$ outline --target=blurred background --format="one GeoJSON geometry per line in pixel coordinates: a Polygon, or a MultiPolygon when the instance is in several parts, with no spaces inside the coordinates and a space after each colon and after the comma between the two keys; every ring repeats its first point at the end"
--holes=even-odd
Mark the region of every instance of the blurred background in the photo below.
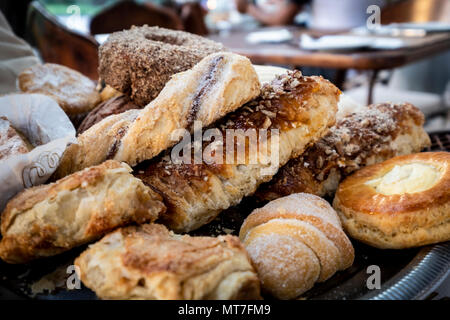
{"type": "MultiPolygon", "coordinates": [[[[16,76],[25,68],[40,61],[62,64],[77,70],[94,80],[98,79],[98,48],[112,32],[144,24],[191,32],[223,43],[232,51],[249,57],[254,64],[272,65],[301,70],[305,75],[319,74],[332,81],[344,92],[343,99],[348,105],[364,105],[377,102],[409,102],[420,108],[426,116],[426,129],[430,132],[450,130],[450,0],[222,0],[57,0],[0,0],[0,95],[15,89],[16,76]]],[[[433,297],[450,296],[450,281],[447,280],[433,297]]]]}
{"type": "Polygon", "coordinates": [[[42,0],[38,1],[22,0],[0,0],[0,8],[12,32],[32,46],[35,55],[43,61],[63,64],[80,71],[93,79],[97,80],[97,48],[112,32],[126,29],[133,25],[154,25],[177,30],[183,30],[219,41],[235,52],[248,56],[256,64],[274,65],[299,69],[305,74],[321,74],[342,89],[349,103],[362,104],[385,101],[399,102],[408,101],[420,107],[427,116],[427,128],[432,131],[450,129],[450,0],[207,0],[42,0]]]}

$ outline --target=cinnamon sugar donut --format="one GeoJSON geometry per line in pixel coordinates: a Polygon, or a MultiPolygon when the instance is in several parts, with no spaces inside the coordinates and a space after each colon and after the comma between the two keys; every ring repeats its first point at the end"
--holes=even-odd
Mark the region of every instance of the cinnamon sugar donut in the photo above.
{"type": "Polygon", "coordinates": [[[199,36],[185,32],[144,25],[140,27],[132,27],[131,29],[113,33],[99,49],[99,74],[106,84],[123,93],[128,93],[137,105],[146,105],[156,97],[173,74],[190,69],[203,58],[212,53],[226,50],[223,45],[199,36]]]}

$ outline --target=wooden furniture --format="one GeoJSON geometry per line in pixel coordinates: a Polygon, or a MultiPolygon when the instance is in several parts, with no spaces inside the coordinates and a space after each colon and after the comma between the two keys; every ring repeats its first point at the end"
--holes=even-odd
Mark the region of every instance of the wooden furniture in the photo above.
{"type": "Polygon", "coordinates": [[[46,62],[61,64],[76,70],[94,80],[98,80],[98,43],[94,38],[71,30],[59,23],[55,17],[48,13],[44,7],[37,1],[33,1],[29,7],[27,21],[27,25],[28,33],[27,37],[31,44],[37,48],[43,61],[46,62]]]}
{"type": "MultiPolygon", "coordinates": [[[[298,66],[306,66],[331,68],[343,71],[350,69],[371,70],[372,74],[369,86],[368,103],[372,101],[372,90],[379,70],[396,68],[419,60],[427,58],[435,54],[443,52],[450,49],[450,33],[442,33],[432,34],[420,39],[412,41],[421,41],[416,46],[393,50],[370,50],[339,52],[311,51],[303,50],[300,48],[298,40],[302,33],[308,33],[317,36],[317,33],[309,30],[294,28],[289,28],[296,40],[292,42],[279,44],[250,44],[245,40],[249,32],[243,31],[239,31],[224,35],[213,35],[208,38],[222,43],[234,52],[244,55],[250,58],[252,62],[256,64],[289,65],[293,67],[298,66]]],[[[343,83],[336,83],[340,88],[343,83]]],[[[260,31],[265,28],[260,28],[262,29],[253,31],[260,31]]],[[[342,74],[339,74],[342,80],[342,74]]]]}
{"type": "Polygon", "coordinates": [[[204,18],[206,13],[202,8],[199,3],[193,2],[189,2],[181,5],[178,9],[182,21],[184,26],[184,30],[188,32],[200,35],[207,35],[209,32],[205,23],[204,18]]]}
{"type": "Polygon", "coordinates": [[[154,5],[150,3],[140,4],[136,3],[133,1],[120,1],[109,7],[92,18],[90,25],[90,33],[94,35],[97,34],[108,34],[113,32],[131,28],[132,25],[140,26],[146,24],[150,26],[158,26],[170,29],[181,30],[183,29],[183,22],[171,8],[167,8],[154,5]]]}
{"type": "Polygon", "coordinates": [[[450,1],[446,0],[405,0],[388,5],[382,9],[381,16],[381,23],[384,24],[409,22],[424,23],[422,22],[437,21],[450,23],[450,1]]]}

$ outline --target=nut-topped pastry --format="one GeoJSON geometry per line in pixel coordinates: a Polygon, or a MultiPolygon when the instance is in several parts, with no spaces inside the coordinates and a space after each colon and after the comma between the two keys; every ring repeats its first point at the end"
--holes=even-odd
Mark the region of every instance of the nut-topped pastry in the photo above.
{"type": "Polygon", "coordinates": [[[423,128],[424,116],[419,109],[408,103],[399,104],[382,103],[372,105],[350,114],[338,120],[335,126],[330,129],[329,133],[309,148],[300,156],[291,160],[284,166],[280,170],[270,182],[261,186],[256,195],[259,199],[271,200],[297,192],[305,192],[323,196],[333,196],[340,181],[355,171],[365,166],[381,162],[398,155],[403,155],[418,152],[430,145],[430,139],[423,128]]]}
{"type": "Polygon", "coordinates": [[[353,237],[370,245],[380,248],[398,249],[418,246],[450,240],[450,152],[426,152],[396,157],[384,162],[363,168],[344,180],[339,186],[333,204],[339,214],[345,230],[353,237]]]}

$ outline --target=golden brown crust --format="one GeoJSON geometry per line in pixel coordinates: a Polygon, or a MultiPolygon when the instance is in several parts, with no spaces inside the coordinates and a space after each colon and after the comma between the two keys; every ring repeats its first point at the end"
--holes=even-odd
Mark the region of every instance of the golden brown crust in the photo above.
{"type": "Polygon", "coordinates": [[[290,299],[295,298],[312,287],[316,281],[322,282],[328,279],[337,271],[346,269],[353,264],[354,256],[354,250],[352,244],[342,230],[339,219],[334,211],[326,201],[312,194],[298,193],[272,201],[262,208],[254,210],[246,219],[241,228],[239,236],[255,265],[264,290],[281,299],[290,299]],[[303,278],[298,278],[297,274],[302,274],[303,278]],[[301,263],[295,260],[303,260],[301,263]]]}
{"type": "Polygon", "coordinates": [[[340,180],[362,167],[383,161],[398,155],[418,152],[430,145],[430,140],[423,128],[424,117],[419,109],[408,103],[400,104],[383,103],[370,106],[347,116],[338,121],[336,125],[331,128],[329,133],[299,157],[291,160],[284,166],[270,182],[262,186],[256,194],[259,199],[271,200],[294,193],[301,192],[313,193],[320,196],[333,195],[340,180]]]}
{"type": "Polygon", "coordinates": [[[158,97],[137,113],[135,117],[123,123],[123,117],[134,110],[106,118],[90,128],[78,137],[78,143],[71,146],[65,154],[54,176],[61,177],[89,166],[95,165],[107,159],[112,159],[125,162],[133,166],[144,160],[153,158],[162,151],[176,144],[178,140],[172,138],[175,130],[180,129],[192,130],[194,121],[200,121],[203,126],[207,126],[257,96],[260,90],[260,86],[256,72],[248,59],[242,56],[230,53],[216,53],[206,57],[190,70],[174,75],[164,88],[158,97]]]}
{"type": "Polygon", "coordinates": [[[80,268],[83,283],[95,291],[100,298],[105,299],[259,299],[259,282],[247,255],[238,238],[233,236],[205,237],[191,237],[187,235],[181,236],[168,231],[164,226],[156,224],[149,224],[136,227],[130,227],[118,230],[110,234],[84,252],[74,263],[80,268]]]}
{"type": "Polygon", "coordinates": [[[115,96],[101,103],[86,115],[77,130],[78,135],[82,133],[91,127],[105,118],[112,115],[118,114],[134,109],[143,109],[134,103],[133,103],[128,96],[121,94],[122,95],[115,96]]]}
{"type": "Polygon", "coordinates": [[[52,181],[63,178],[68,175],[90,166],[94,163],[99,164],[107,160],[109,152],[118,147],[117,142],[139,115],[140,110],[136,109],[132,109],[122,113],[110,116],[95,124],[87,130],[89,134],[85,133],[77,136],[77,143],[71,144],[65,151],[58,167],[52,177],[52,181]]]}
{"type": "MultiPolygon", "coordinates": [[[[174,164],[170,158],[171,150],[159,158],[140,165],[135,170],[137,176],[163,196],[168,207],[167,213],[161,216],[162,222],[177,231],[188,231],[193,230],[207,223],[216,217],[219,212],[240,202],[243,197],[252,194],[261,183],[269,180],[280,166],[303,151],[309,144],[314,142],[326,133],[329,127],[334,124],[339,91],[334,85],[320,77],[303,77],[298,70],[280,76],[269,85],[263,87],[261,96],[213,125],[219,136],[223,137],[221,144],[223,151],[223,164],[202,162],[201,164],[190,163],[174,164]],[[263,169],[268,169],[270,165],[262,163],[264,150],[269,157],[271,151],[264,148],[263,138],[251,145],[250,139],[245,140],[245,161],[236,160],[237,140],[231,150],[235,154],[234,161],[227,161],[227,151],[226,132],[231,129],[254,130],[258,137],[263,130],[278,129],[280,138],[278,157],[279,162],[273,171],[262,174],[263,169]],[[256,163],[248,161],[251,149],[258,150],[256,163]]],[[[210,142],[206,141],[203,147],[204,153],[207,152],[210,142]]],[[[268,131],[267,146],[270,146],[271,136],[268,131]]]]}
{"type": "Polygon", "coordinates": [[[47,63],[42,65],[35,65],[23,71],[18,78],[18,85],[21,91],[28,93],[38,93],[46,95],[54,99],[69,116],[73,116],[82,115],[94,108],[100,101],[100,96],[95,88],[95,84],[88,78],[76,71],[61,65],[47,63]]]}
{"type": "Polygon", "coordinates": [[[369,166],[356,172],[341,183],[336,193],[333,205],[340,215],[345,229],[349,232],[351,236],[359,240],[380,248],[403,248],[450,240],[450,152],[427,152],[396,157],[379,164],[369,166]],[[366,183],[371,180],[381,177],[396,167],[408,164],[423,164],[431,166],[439,172],[440,177],[432,186],[425,190],[411,193],[384,194],[379,192],[372,186],[366,183]]]}
{"type": "Polygon", "coordinates": [[[21,192],[8,203],[1,217],[1,230],[3,238],[0,243],[0,257],[8,263],[23,263],[41,257],[54,255],[98,238],[114,228],[126,225],[134,222],[141,223],[154,221],[165,208],[161,201],[161,197],[146,187],[129,173],[131,169],[125,164],[121,164],[115,161],[108,161],[100,165],[83,170],[51,184],[34,187],[21,192]]]}

